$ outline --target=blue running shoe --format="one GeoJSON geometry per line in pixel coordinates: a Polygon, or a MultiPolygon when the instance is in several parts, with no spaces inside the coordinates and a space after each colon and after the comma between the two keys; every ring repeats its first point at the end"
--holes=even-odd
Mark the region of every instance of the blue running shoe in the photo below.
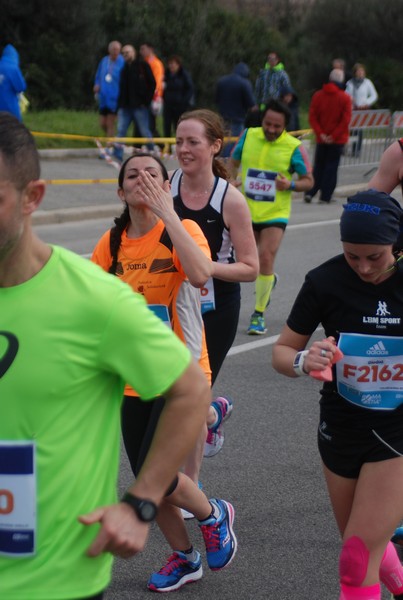
{"type": "Polygon", "coordinates": [[[224,441],[224,435],[223,424],[231,415],[233,408],[233,402],[230,397],[222,396],[218,396],[212,403],[212,405],[216,410],[218,417],[217,424],[210,428],[208,428],[208,432],[204,448],[204,457],[211,457],[217,454],[222,448],[224,441]]]}
{"type": "Polygon", "coordinates": [[[262,335],[266,333],[267,329],[265,325],[265,321],[264,316],[255,312],[251,315],[250,324],[247,330],[247,335],[262,335]]]}
{"type": "Polygon", "coordinates": [[[200,553],[197,552],[197,559],[193,562],[189,561],[185,553],[177,551],[172,554],[168,559],[166,564],[161,568],[159,572],[152,574],[147,584],[149,590],[157,592],[168,592],[176,590],[180,588],[184,585],[198,580],[202,577],[203,572],[200,553]]]}
{"type": "Polygon", "coordinates": [[[203,536],[206,548],[206,556],[209,568],[214,571],[218,571],[228,566],[233,559],[237,549],[237,540],[232,528],[234,517],[234,508],[230,503],[220,499],[209,499],[212,506],[220,510],[220,515],[218,519],[211,517],[204,521],[198,522],[203,536]]]}
{"type": "Polygon", "coordinates": [[[220,426],[223,423],[230,417],[233,409],[233,402],[231,398],[227,396],[219,396],[212,402],[212,406],[216,409],[217,413],[221,418],[219,420],[217,425],[213,429],[217,430],[220,426]]]}

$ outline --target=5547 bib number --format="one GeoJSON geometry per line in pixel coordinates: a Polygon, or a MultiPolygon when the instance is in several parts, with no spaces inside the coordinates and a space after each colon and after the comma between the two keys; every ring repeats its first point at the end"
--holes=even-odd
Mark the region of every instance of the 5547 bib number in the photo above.
{"type": "Polygon", "coordinates": [[[257,201],[274,202],[276,190],[275,180],[277,176],[277,172],[253,169],[249,168],[247,172],[244,185],[245,195],[250,199],[257,201]]]}

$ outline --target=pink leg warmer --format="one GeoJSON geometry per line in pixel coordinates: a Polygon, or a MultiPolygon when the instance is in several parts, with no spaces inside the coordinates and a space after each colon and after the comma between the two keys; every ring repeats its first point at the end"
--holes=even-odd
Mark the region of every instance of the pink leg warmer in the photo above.
{"type": "Polygon", "coordinates": [[[342,583],[341,586],[341,591],[340,600],[381,600],[381,588],[379,583],[371,586],[359,587],[353,587],[342,583]]]}
{"type": "Polygon", "coordinates": [[[388,542],[380,567],[380,579],[387,589],[395,595],[403,594],[403,568],[394,546],[392,542],[388,542]]]}
{"type": "Polygon", "coordinates": [[[366,577],[369,559],[370,554],[364,542],[357,536],[353,536],[344,541],[340,554],[339,565],[340,582],[353,587],[360,587],[366,577]]]}

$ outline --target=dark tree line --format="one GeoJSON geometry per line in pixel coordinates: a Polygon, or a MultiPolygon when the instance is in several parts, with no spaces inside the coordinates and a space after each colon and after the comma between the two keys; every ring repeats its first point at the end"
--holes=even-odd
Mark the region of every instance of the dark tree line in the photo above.
{"type": "Polygon", "coordinates": [[[377,106],[397,110],[403,110],[403,55],[400,48],[403,31],[403,0],[339,0],[335,3],[331,0],[316,0],[295,32],[291,44],[298,49],[303,57],[300,75],[298,81],[305,86],[306,91],[318,86],[319,73],[323,75],[323,64],[328,65],[331,57],[341,56],[345,59],[350,70],[356,61],[365,64],[368,76],[374,83],[379,94],[377,106]]]}
{"type": "Polygon", "coordinates": [[[403,109],[403,56],[400,49],[403,30],[403,0],[337,0],[312,0],[296,3],[291,0],[267,0],[267,18],[254,14],[252,1],[238,0],[232,10],[220,8],[219,0],[78,0],[0,0],[0,38],[2,48],[7,43],[13,43],[20,53],[21,67],[28,84],[27,94],[34,109],[57,108],[93,108],[92,83],[98,61],[105,54],[108,42],[114,38],[137,47],[144,41],[151,41],[163,61],[171,54],[179,54],[193,77],[196,87],[196,101],[199,106],[213,106],[214,89],[217,78],[230,70],[241,60],[250,65],[252,82],[264,64],[268,52],[273,49],[279,53],[302,101],[308,102],[311,95],[327,77],[332,59],[337,56],[344,57],[349,68],[357,61],[366,64],[368,76],[374,81],[380,96],[378,106],[403,109]]]}

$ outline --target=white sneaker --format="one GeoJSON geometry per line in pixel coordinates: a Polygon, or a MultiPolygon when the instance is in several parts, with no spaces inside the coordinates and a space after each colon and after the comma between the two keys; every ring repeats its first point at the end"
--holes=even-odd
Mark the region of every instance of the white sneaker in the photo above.
{"type": "Polygon", "coordinates": [[[204,448],[204,457],[211,457],[217,454],[221,450],[224,443],[224,433],[222,428],[219,428],[215,431],[208,429],[208,432],[204,448]]]}

